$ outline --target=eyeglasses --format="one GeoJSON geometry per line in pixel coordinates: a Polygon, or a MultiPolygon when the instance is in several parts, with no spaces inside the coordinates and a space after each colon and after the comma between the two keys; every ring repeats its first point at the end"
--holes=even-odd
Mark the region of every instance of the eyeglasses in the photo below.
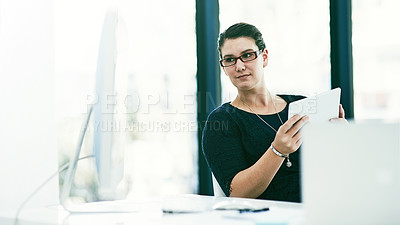
{"type": "Polygon", "coordinates": [[[219,61],[221,66],[223,67],[227,67],[235,65],[237,61],[237,59],[239,59],[243,62],[248,62],[254,60],[260,55],[263,50],[258,50],[260,51],[249,52],[245,53],[238,57],[228,57],[224,58],[219,61]]]}

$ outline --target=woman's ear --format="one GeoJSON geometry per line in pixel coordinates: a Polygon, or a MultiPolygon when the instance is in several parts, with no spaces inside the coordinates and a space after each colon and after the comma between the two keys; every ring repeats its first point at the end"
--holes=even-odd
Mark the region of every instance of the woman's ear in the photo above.
{"type": "Polygon", "coordinates": [[[266,49],[264,49],[262,53],[261,52],[263,59],[263,67],[266,67],[268,64],[268,50],[266,49]]]}

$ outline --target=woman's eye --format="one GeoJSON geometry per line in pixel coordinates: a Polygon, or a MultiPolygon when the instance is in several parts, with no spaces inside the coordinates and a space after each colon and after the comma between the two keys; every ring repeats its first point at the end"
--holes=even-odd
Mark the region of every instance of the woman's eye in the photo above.
{"type": "Polygon", "coordinates": [[[227,62],[234,62],[234,58],[225,58],[224,60],[227,62]]]}
{"type": "Polygon", "coordinates": [[[241,57],[245,59],[250,58],[252,57],[252,53],[246,53],[241,56],[241,57]]]}

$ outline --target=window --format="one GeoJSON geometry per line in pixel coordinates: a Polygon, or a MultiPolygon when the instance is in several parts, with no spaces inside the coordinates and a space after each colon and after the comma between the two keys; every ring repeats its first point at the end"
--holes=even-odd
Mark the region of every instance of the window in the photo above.
{"type": "MultiPolygon", "coordinates": [[[[125,96],[118,96],[117,101],[122,102],[128,120],[125,129],[121,132],[126,132],[125,157],[125,181],[127,185],[127,199],[168,194],[195,193],[197,188],[197,141],[196,102],[196,47],[195,24],[195,1],[174,1],[152,0],[139,2],[126,0],[114,5],[123,19],[128,33],[128,59],[126,83],[127,95],[136,97],[138,101],[133,101],[125,96]]],[[[112,1],[75,1],[57,1],[55,8],[55,27],[57,114],[60,158],[61,162],[65,162],[74,150],[87,102],[87,96],[92,94],[94,89],[98,47],[105,14],[112,1]]],[[[89,174],[82,174],[85,170],[80,168],[92,168],[93,161],[87,160],[78,163],[78,169],[75,179],[75,196],[81,193],[85,200],[96,200],[96,196],[90,196],[90,188],[97,181],[89,174]]],[[[91,154],[90,144],[84,148],[85,154],[91,154]]]]}
{"type": "MultiPolygon", "coordinates": [[[[265,0],[250,0],[246,1],[236,0],[220,0],[220,22],[221,32],[226,29],[231,25],[238,22],[246,22],[254,25],[263,33],[263,37],[269,52],[269,64],[265,69],[265,78],[267,87],[273,92],[280,93],[300,94],[309,95],[330,89],[330,51],[329,16],[329,0],[320,1],[310,0],[303,1],[289,0],[285,1],[265,0]]],[[[221,80],[223,88],[222,99],[223,102],[232,100],[236,95],[236,90],[222,71],[221,80]]]]}
{"type": "Polygon", "coordinates": [[[352,0],[353,40],[353,61],[354,67],[353,71],[354,81],[354,105],[355,119],[400,119],[400,90],[399,86],[400,80],[400,31],[396,28],[400,19],[400,14],[397,13],[400,6],[400,2],[396,0],[352,0]]]}

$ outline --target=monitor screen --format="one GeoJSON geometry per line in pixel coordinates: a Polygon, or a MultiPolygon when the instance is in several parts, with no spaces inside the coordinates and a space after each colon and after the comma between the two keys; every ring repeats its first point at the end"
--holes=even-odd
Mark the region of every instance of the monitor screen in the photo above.
{"type": "Polygon", "coordinates": [[[95,87],[96,94],[95,99],[89,108],[86,118],[83,123],[77,146],[73,157],[70,161],[60,198],[61,203],[65,208],[68,201],[79,157],[88,127],[93,127],[93,153],[95,158],[98,183],[97,192],[98,200],[113,200],[125,198],[124,188],[120,188],[124,172],[124,161],[125,131],[120,127],[126,123],[126,116],[125,111],[117,107],[117,99],[121,96],[126,96],[127,84],[126,62],[127,36],[126,27],[117,10],[113,9],[107,12],[104,22],[99,45],[95,87]]]}
{"type": "Polygon", "coordinates": [[[116,190],[123,176],[123,163],[124,133],[121,127],[125,122],[124,111],[118,110],[117,103],[117,99],[126,91],[126,84],[123,80],[127,77],[124,68],[126,57],[124,57],[124,49],[127,49],[126,42],[126,35],[124,23],[116,10],[109,10],[105,18],[99,47],[95,89],[97,99],[94,103],[93,108],[93,120],[94,136],[93,151],[95,155],[96,164],[98,179],[98,196],[100,200],[111,200],[120,198],[116,190]]]}

